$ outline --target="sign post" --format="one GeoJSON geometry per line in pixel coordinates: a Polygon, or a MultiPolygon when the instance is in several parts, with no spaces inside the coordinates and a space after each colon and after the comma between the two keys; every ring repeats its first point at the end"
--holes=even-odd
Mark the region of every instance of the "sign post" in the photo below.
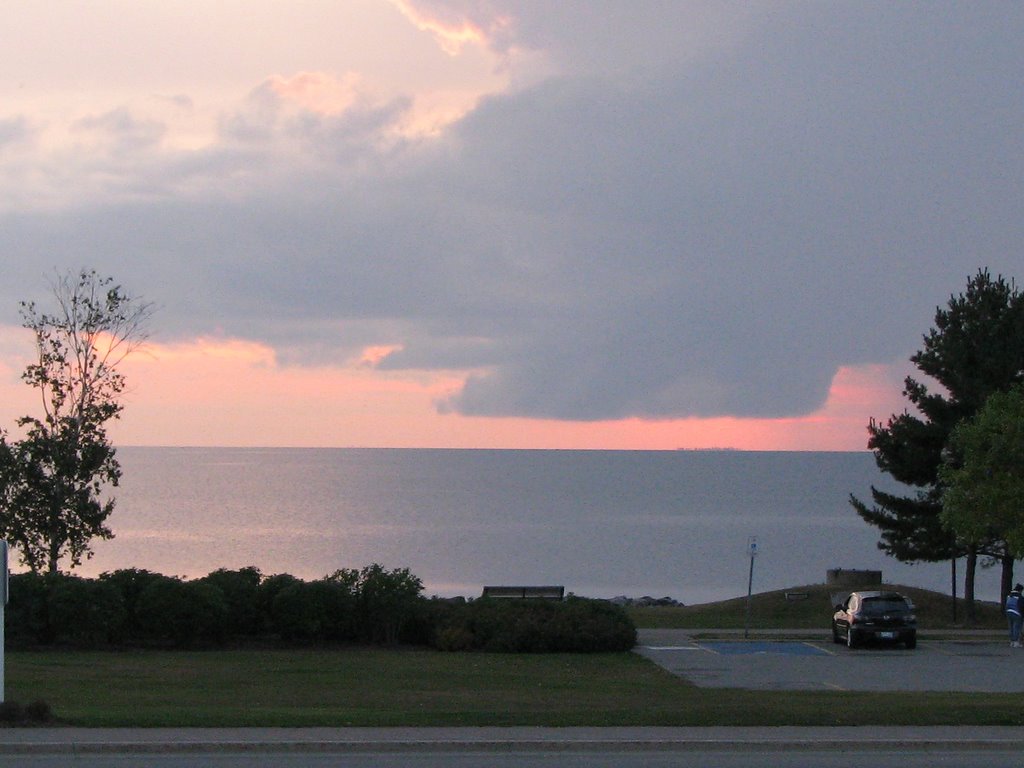
{"type": "Polygon", "coordinates": [[[748,539],[747,551],[749,558],[748,588],[745,617],[744,638],[748,638],[750,621],[753,573],[754,565],[754,561],[758,551],[757,536],[750,536],[748,539]]]}
{"type": "Polygon", "coordinates": [[[8,556],[8,543],[4,540],[0,540],[0,703],[5,702],[5,676],[5,637],[4,632],[5,608],[8,601],[9,581],[8,556]]]}

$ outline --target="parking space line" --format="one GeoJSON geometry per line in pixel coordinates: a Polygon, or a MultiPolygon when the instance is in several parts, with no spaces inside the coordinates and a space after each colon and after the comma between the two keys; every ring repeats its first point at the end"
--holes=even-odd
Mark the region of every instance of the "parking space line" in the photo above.
{"type": "Polygon", "coordinates": [[[781,632],[776,639],[760,638],[743,641],[735,636],[696,638],[683,635],[651,637],[655,642],[639,645],[636,650],[672,673],[702,688],[743,688],[753,690],[816,690],[824,692],[879,691],[963,691],[978,694],[1000,691],[1024,693],[1024,679],[1015,673],[1024,659],[1024,652],[1009,650],[1001,636],[967,636],[963,639],[930,638],[918,643],[916,651],[903,648],[901,644],[872,644],[850,650],[844,643],[832,643],[826,633],[802,636],[795,632],[787,637],[781,632]],[[707,655],[687,653],[683,651],[705,651],[707,655]],[[843,672],[851,669],[856,672],[852,676],[843,672]]]}
{"type": "Polygon", "coordinates": [[[829,651],[806,641],[775,640],[765,641],[739,641],[728,640],[724,641],[707,641],[700,645],[719,655],[775,655],[798,656],[831,655],[829,651]]]}
{"type": "Polygon", "coordinates": [[[824,645],[821,645],[808,642],[805,642],[805,644],[813,648],[817,649],[826,654],[832,656],[836,656],[837,654],[835,650],[824,645]]]}

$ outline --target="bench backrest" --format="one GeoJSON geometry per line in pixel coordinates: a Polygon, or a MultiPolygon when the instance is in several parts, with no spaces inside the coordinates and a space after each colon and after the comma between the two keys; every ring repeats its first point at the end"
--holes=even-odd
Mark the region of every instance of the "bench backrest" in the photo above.
{"type": "Polygon", "coordinates": [[[484,586],[482,596],[501,599],[544,599],[563,600],[565,590],[564,586],[484,586]]]}

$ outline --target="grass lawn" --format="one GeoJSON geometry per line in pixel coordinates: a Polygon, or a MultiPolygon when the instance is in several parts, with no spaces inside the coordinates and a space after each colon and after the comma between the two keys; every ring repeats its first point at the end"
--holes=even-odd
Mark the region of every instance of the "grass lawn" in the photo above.
{"type": "MultiPolygon", "coordinates": [[[[59,650],[8,652],[6,657],[7,699],[25,704],[39,699],[49,703],[60,722],[84,726],[338,726],[543,725],[547,726],[614,725],[1024,725],[1024,714],[1017,694],[812,692],[753,692],[724,689],[700,689],[632,653],[527,655],[346,648],[333,650],[103,651],[94,652],[59,650]]],[[[818,628],[827,634],[832,604],[824,584],[753,595],[750,628],[818,628]]],[[[672,608],[630,609],[638,627],[728,628],[744,625],[746,598],[711,604],[672,608]]],[[[915,601],[921,627],[939,629],[953,627],[949,597],[896,586],[915,601]]],[[[978,626],[1003,628],[998,606],[980,605],[978,626]]]]}
{"type": "Polygon", "coordinates": [[[7,655],[7,699],[26,703],[40,698],[49,703],[62,723],[84,726],[213,726],[666,725],[836,725],[901,724],[1022,725],[1024,721],[1017,694],[889,694],[838,692],[757,692],[699,689],[631,653],[530,655],[447,653],[419,650],[344,649],[335,651],[277,650],[90,652],[14,652],[7,655]]]}

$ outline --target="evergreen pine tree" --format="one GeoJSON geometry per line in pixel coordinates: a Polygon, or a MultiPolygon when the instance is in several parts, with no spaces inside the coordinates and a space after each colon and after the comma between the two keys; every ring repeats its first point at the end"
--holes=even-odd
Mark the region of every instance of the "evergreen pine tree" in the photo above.
{"type": "Polygon", "coordinates": [[[965,546],[941,523],[942,489],[938,474],[950,434],[959,423],[976,415],[993,392],[1004,391],[1024,379],[1024,295],[1000,275],[993,280],[986,268],[969,280],[965,293],[952,296],[946,309],[937,308],[934,327],[924,337],[924,347],[910,358],[919,371],[939,385],[934,391],[913,377],[906,377],[903,393],[915,410],[891,416],[884,424],[870,420],[868,446],[873,452],[879,469],[914,489],[910,495],[901,496],[871,488],[872,505],[851,495],[850,502],[864,520],[880,529],[879,548],[903,562],[936,562],[966,555],[965,595],[969,611],[973,610],[974,576],[978,554],[1002,561],[1005,581],[1014,561],[1001,539],[965,546]]]}

